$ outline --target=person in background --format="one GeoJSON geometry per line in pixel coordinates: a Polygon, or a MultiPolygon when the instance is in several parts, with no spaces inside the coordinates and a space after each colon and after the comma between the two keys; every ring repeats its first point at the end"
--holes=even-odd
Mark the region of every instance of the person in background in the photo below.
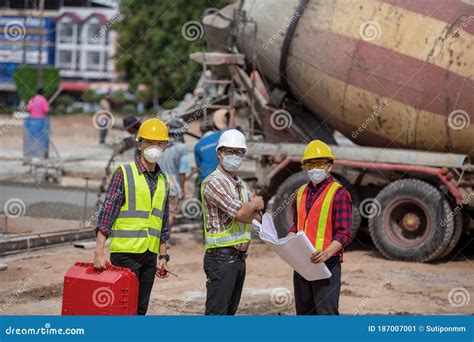
{"type": "Polygon", "coordinates": [[[99,270],[104,270],[111,262],[115,266],[128,268],[136,274],[139,283],[137,315],[146,315],[155,276],[166,277],[161,275],[159,271],[167,268],[170,257],[167,253],[167,243],[170,234],[168,222],[169,212],[169,176],[161,170],[159,163],[160,159],[168,143],[168,131],[166,125],[160,120],[153,118],[143,122],[138,131],[136,140],[140,153],[132,162],[120,165],[116,169],[110,180],[103,205],[99,211],[98,221],[96,229],[96,247],[94,253],[94,267],[99,270]],[[105,251],[106,238],[110,238],[110,262],[107,257],[105,251]]]}
{"type": "Polygon", "coordinates": [[[134,115],[129,115],[123,118],[123,129],[131,135],[123,138],[119,143],[115,143],[113,146],[114,153],[115,155],[124,153],[126,151],[132,148],[136,148],[136,152],[139,153],[138,147],[137,147],[135,142],[137,133],[141,124],[141,121],[137,119],[134,115]]]}
{"type": "Polygon", "coordinates": [[[39,90],[38,88],[37,94],[30,99],[27,106],[31,118],[44,118],[46,117],[49,110],[49,106],[48,102],[44,96],[44,91],[41,87],[39,90]]]}
{"type": "Polygon", "coordinates": [[[102,204],[102,194],[105,193],[108,179],[109,179],[111,171],[111,166],[117,156],[122,154],[131,148],[135,149],[135,156],[140,156],[140,151],[136,143],[136,136],[141,125],[141,121],[137,119],[134,115],[129,115],[123,118],[123,129],[128,132],[131,136],[124,137],[118,142],[112,143],[113,150],[111,156],[110,156],[105,168],[105,172],[101,179],[101,182],[99,186],[98,199],[96,205],[99,208],[102,204]]]}
{"type": "Polygon", "coordinates": [[[161,158],[160,165],[163,171],[170,175],[170,195],[169,193],[170,209],[169,224],[171,230],[176,216],[179,211],[180,203],[185,198],[185,184],[187,177],[191,172],[190,162],[187,148],[184,142],[184,135],[187,129],[186,125],[183,119],[179,118],[174,118],[167,124],[170,137],[168,147],[163,154],[161,158]]]}
{"type": "Polygon", "coordinates": [[[133,136],[135,136],[138,132],[141,122],[139,119],[137,119],[135,115],[128,115],[123,118],[123,129],[133,136]]]}
{"type": "Polygon", "coordinates": [[[216,130],[212,120],[207,119],[200,122],[200,128],[201,136],[195,145],[194,150],[194,156],[196,165],[192,173],[198,173],[197,182],[197,188],[199,188],[201,181],[202,174],[201,173],[203,159],[202,156],[202,145],[201,141],[205,138],[213,134],[216,130]]]}
{"type": "Polygon", "coordinates": [[[230,110],[220,109],[213,113],[213,118],[212,129],[209,134],[207,131],[196,144],[194,148],[194,156],[196,165],[199,170],[199,185],[211,173],[216,169],[219,163],[219,159],[216,152],[216,147],[222,133],[227,129],[235,126],[235,108],[231,108],[230,110]]]}
{"type": "MultiPolygon", "coordinates": [[[[111,114],[111,109],[110,98],[108,94],[106,94],[101,100],[99,103],[100,110],[111,114]]],[[[108,132],[108,128],[104,127],[99,130],[99,142],[100,144],[104,144],[108,132]]]]}
{"type": "Polygon", "coordinates": [[[200,124],[201,139],[206,137],[207,136],[208,136],[214,132],[215,132],[215,130],[213,122],[211,120],[207,119],[208,120],[203,120],[200,124]]]}
{"type": "Polygon", "coordinates": [[[299,231],[303,231],[317,252],[309,257],[312,263],[325,263],[332,274],[330,278],[313,281],[308,281],[295,271],[293,276],[296,308],[297,315],[338,315],[339,300],[341,285],[341,265],[343,257],[343,250],[352,240],[352,202],[349,192],[333,179],[331,171],[335,158],[329,146],[320,140],[313,140],[307,146],[302,157],[301,163],[309,178],[309,182],[301,186],[296,192],[296,199],[293,209],[293,224],[288,235],[294,235],[299,231]]]}

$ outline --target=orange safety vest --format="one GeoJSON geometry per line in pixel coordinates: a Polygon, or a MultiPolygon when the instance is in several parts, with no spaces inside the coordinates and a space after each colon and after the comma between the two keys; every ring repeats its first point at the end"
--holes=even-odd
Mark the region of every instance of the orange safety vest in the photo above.
{"type": "Polygon", "coordinates": [[[308,188],[308,183],[300,187],[297,192],[297,231],[304,231],[310,241],[314,246],[317,251],[322,251],[328,247],[332,240],[332,213],[333,201],[336,192],[342,185],[333,181],[327,185],[321,194],[312,205],[308,214],[306,208],[306,203],[308,188]]]}

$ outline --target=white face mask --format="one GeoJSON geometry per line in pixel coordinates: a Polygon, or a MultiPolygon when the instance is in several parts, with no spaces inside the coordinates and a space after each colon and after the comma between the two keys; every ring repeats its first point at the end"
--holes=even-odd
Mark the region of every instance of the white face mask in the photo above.
{"type": "Polygon", "coordinates": [[[311,170],[307,170],[307,172],[308,176],[313,184],[317,184],[321,182],[326,178],[327,174],[327,173],[326,169],[313,169],[311,170]]]}
{"type": "Polygon", "coordinates": [[[150,146],[146,148],[145,148],[143,152],[146,160],[151,163],[157,163],[159,160],[163,151],[162,150],[162,149],[156,146],[150,146]]]}
{"type": "Polygon", "coordinates": [[[224,154],[222,163],[223,167],[226,171],[233,172],[239,169],[242,164],[244,158],[236,155],[225,155],[224,154]]]}

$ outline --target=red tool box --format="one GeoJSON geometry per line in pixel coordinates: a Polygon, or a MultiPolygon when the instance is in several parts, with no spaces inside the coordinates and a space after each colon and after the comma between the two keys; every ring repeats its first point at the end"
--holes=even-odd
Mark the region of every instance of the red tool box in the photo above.
{"type": "Polygon", "coordinates": [[[136,315],[137,311],[138,293],[138,281],[136,275],[129,269],[108,265],[106,270],[97,273],[92,263],[76,262],[67,272],[64,278],[63,298],[62,307],[62,315],[136,315]]]}

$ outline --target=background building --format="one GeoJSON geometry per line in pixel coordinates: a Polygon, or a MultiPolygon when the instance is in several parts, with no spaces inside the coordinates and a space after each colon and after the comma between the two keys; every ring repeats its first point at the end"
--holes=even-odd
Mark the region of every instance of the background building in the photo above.
{"type": "Polygon", "coordinates": [[[108,83],[116,81],[117,77],[113,57],[116,46],[116,33],[110,27],[120,19],[117,1],[95,1],[45,0],[44,9],[39,9],[39,1],[22,1],[2,0],[0,4],[0,91],[2,95],[2,102],[9,104],[16,103],[15,84],[12,76],[15,70],[22,64],[53,66],[60,70],[62,89],[66,91],[85,91],[99,81],[103,89],[109,88],[108,83]]]}

